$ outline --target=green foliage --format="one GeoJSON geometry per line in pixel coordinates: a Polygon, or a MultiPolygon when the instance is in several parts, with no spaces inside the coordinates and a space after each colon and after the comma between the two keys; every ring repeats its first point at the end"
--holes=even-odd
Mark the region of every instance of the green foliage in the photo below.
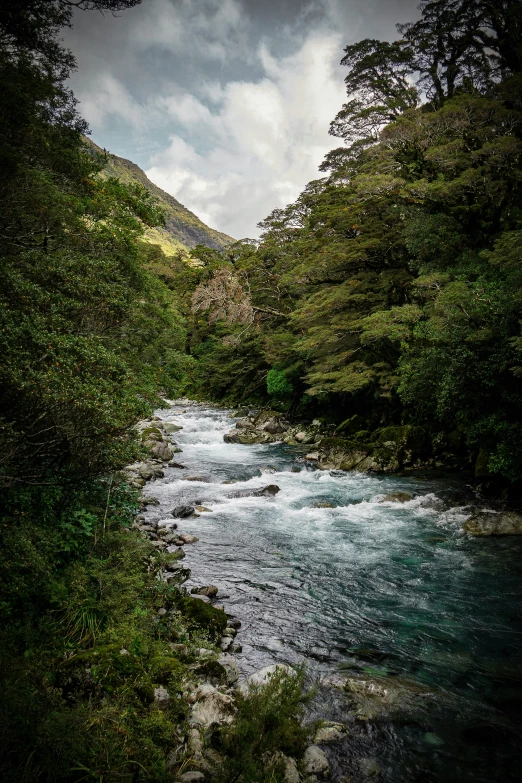
{"type": "Polygon", "coordinates": [[[286,397],[293,391],[293,387],[287,378],[285,372],[276,368],[271,368],[267,375],[267,391],[269,395],[279,399],[286,397]]]}
{"type": "Polygon", "coordinates": [[[192,331],[192,350],[202,372],[201,385],[217,395],[237,401],[249,396],[255,378],[267,378],[267,397],[285,377],[295,390],[294,410],[313,400],[315,416],[327,411],[338,423],[355,415],[360,417],[358,431],[375,431],[386,425],[417,424],[427,428],[435,446],[457,432],[460,465],[472,467],[481,451],[488,454],[489,469],[504,484],[522,482],[517,441],[522,403],[521,360],[522,280],[520,270],[522,118],[520,99],[520,38],[514,43],[520,22],[512,17],[520,3],[430,0],[421,4],[421,20],[400,27],[404,38],[393,44],[367,40],[346,47],[343,63],[350,69],[346,80],[350,99],[332,125],[332,132],[344,138],[347,148],[330,152],[322,168],[331,176],[310,183],[294,204],[273,211],[259,226],[264,230],[258,247],[238,245],[233,261],[222,256],[221,264],[234,263],[235,274],[244,274],[255,318],[249,326],[222,322],[192,331]],[[418,109],[410,77],[416,70],[428,101],[418,109]]]}
{"type": "Polygon", "coordinates": [[[304,716],[303,706],[307,698],[303,695],[304,675],[302,670],[292,676],[281,670],[270,676],[268,684],[263,687],[251,686],[247,695],[240,698],[236,717],[232,726],[222,729],[219,738],[219,748],[225,752],[225,761],[216,778],[216,783],[232,783],[240,780],[246,783],[278,783],[284,780],[284,768],[279,753],[300,758],[306,747],[307,732],[301,722],[304,716]]]}

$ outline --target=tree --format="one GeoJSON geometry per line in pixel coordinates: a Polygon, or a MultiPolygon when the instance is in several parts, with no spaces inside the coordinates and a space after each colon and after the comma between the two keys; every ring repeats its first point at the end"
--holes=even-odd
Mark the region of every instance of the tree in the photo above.
{"type": "Polygon", "coordinates": [[[351,99],[343,107],[331,124],[329,134],[343,138],[346,144],[359,144],[366,145],[377,142],[379,130],[386,124],[395,120],[401,113],[417,104],[418,98],[417,91],[411,82],[412,68],[412,50],[398,43],[388,43],[373,39],[366,39],[360,42],[346,47],[341,64],[346,66],[351,70],[345,80],[348,95],[351,99]]]}

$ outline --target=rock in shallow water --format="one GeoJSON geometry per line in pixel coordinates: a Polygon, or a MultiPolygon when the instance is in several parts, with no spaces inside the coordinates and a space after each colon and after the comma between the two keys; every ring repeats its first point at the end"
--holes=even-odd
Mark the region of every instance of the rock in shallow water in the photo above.
{"type": "Polygon", "coordinates": [[[180,541],[184,544],[191,544],[195,543],[199,541],[199,538],[193,535],[187,534],[180,534],[178,537],[180,541]]]}
{"type": "Polygon", "coordinates": [[[227,498],[256,497],[267,497],[274,496],[280,491],[280,487],[276,485],[272,484],[264,487],[254,489],[246,490],[240,490],[236,492],[227,494],[227,498]]]}
{"type": "Polygon", "coordinates": [[[306,771],[310,775],[316,775],[323,778],[330,771],[330,764],[324,751],[316,745],[312,745],[307,748],[304,754],[303,759],[306,771]]]}
{"type": "Polygon", "coordinates": [[[505,512],[483,511],[475,514],[468,518],[464,524],[464,531],[474,536],[481,536],[486,537],[500,535],[522,535],[522,515],[514,512],[505,512]]]}
{"type": "Polygon", "coordinates": [[[332,743],[342,739],[346,732],[346,728],[344,724],[340,723],[324,722],[317,731],[314,740],[314,744],[328,743],[332,743]]]}
{"type": "Polygon", "coordinates": [[[406,492],[395,492],[384,496],[379,502],[385,502],[404,503],[408,502],[413,499],[413,494],[406,492]]]}
{"type": "Polygon", "coordinates": [[[195,510],[194,506],[185,505],[181,505],[175,507],[171,512],[172,516],[176,518],[185,518],[193,515],[195,510]]]}
{"type": "Polygon", "coordinates": [[[195,587],[191,589],[191,594],[196,594],[206,596],[210,598],[215,597],[218,593],[218,588],[214,585],[205,585],[207,586],[195,587]]]}

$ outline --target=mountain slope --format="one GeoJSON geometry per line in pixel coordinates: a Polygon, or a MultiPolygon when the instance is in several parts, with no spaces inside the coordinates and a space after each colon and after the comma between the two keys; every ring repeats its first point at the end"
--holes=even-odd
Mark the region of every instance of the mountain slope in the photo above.
{"type": "Polygon", "coordinates": [[[110,154],[109,162],[105,169],[107,176],[117,177],[124,183],[138,182],[149,190],[155,197],[166,215],[166,223],[165,228],[147,229],[146,238],[152,243],[160,245],[163,251],[167,256],[171,256],[181,249],[189,249],[195,247],[199,243],[215,249],[220,249],[234,240],[230,236],[208,227],[194,214],[172,196],[164,191],[149,180],[144,171],[136,164],[129,160],[110,154]]]}

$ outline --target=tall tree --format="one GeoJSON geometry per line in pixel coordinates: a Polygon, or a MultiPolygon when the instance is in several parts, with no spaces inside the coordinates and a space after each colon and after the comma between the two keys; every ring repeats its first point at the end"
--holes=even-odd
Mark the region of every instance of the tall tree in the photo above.
{"type": "Polygon", "coordinates": [[[365,39],[357,43],[346,47],[344,56],[340,63],[350,68],[345,80],[347,92],[350,99],[343,107],[331,124],[330,134],[343,138],[347,144],[370,144],[377,141],[379,130],[386,124],[393,121],[406,109],[416,106],[418,99],[417,91],[411,82],[412,68],[412,50],[397,43],[388,43],[373,39],[365,39]]]}

